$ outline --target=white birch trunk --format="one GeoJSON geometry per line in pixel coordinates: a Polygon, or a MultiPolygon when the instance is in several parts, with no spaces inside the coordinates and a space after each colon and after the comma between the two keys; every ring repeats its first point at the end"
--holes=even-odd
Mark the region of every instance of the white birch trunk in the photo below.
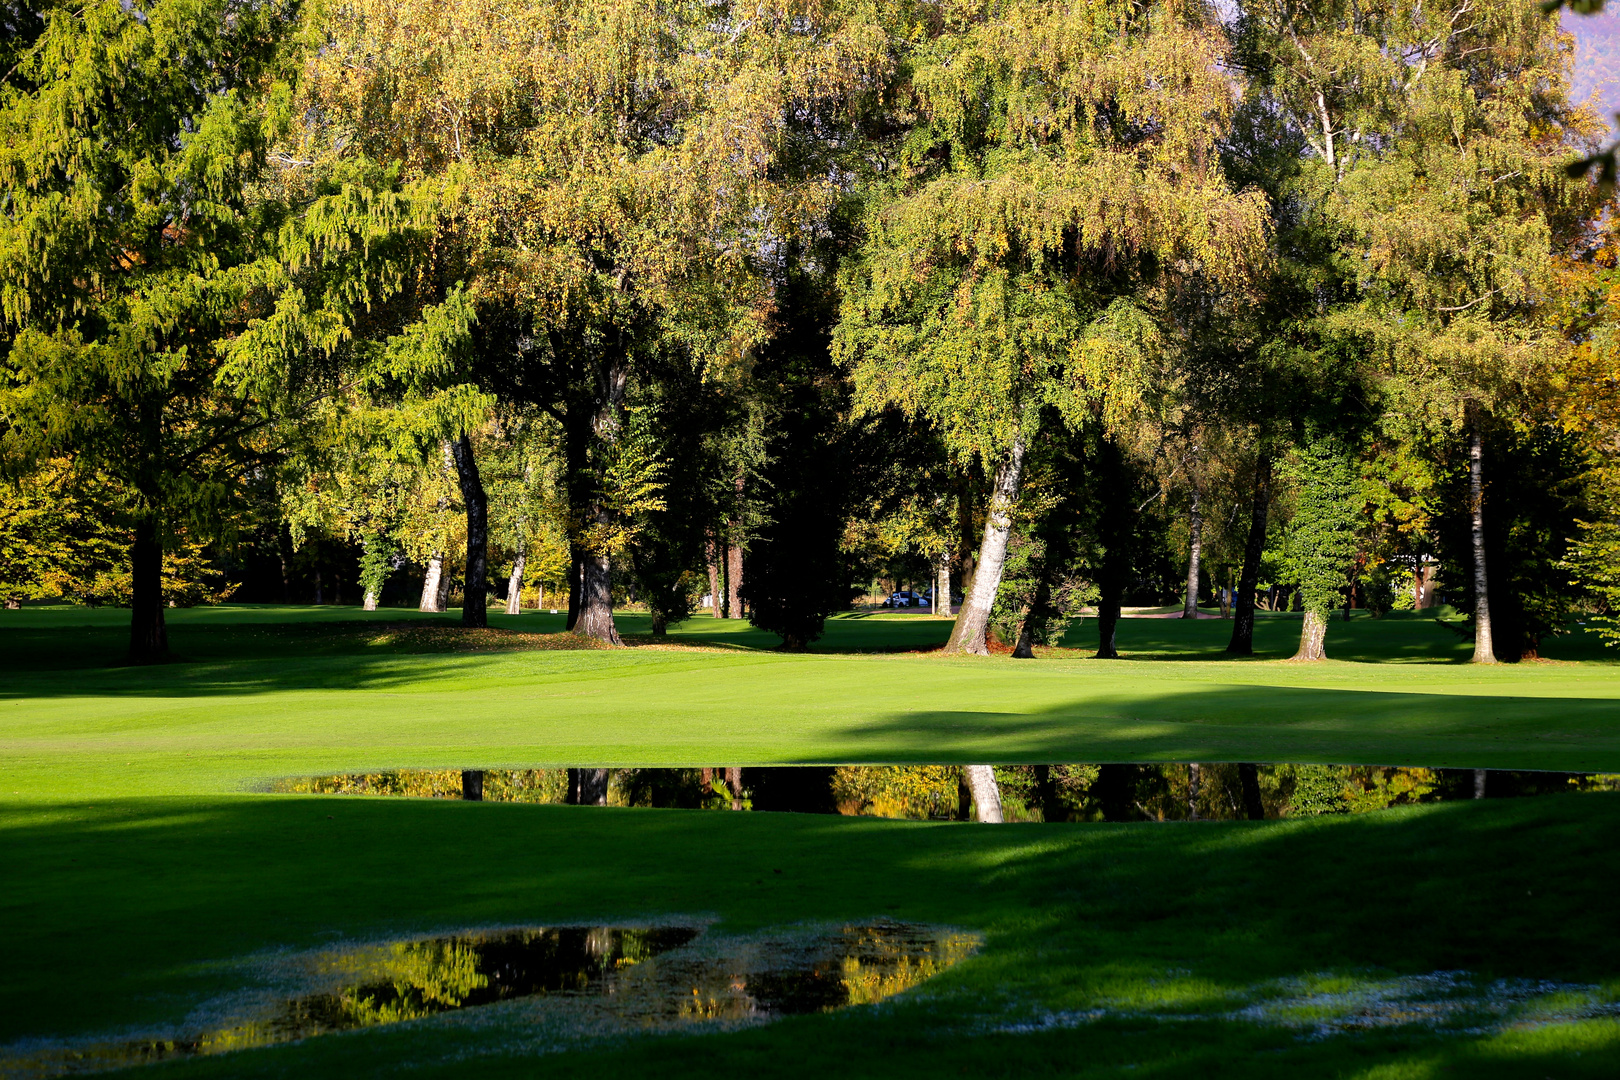
{"type": "Polygon", "coordinates": [[[1469,487],[1471,536],[1474,559],[1473,573],[1475,608],[1475,649],[1472,662],[1482,664],[1495,664],[1487,580],[1483,514],[1482,441],[1477,422],[1470,432],[1469,455],[1469,487]]]}
{"type": "Polygon", "coordinates": [[[509,579],[508,588],[507,615],[520,615],[522,610],[521,594],[526,557],[521,551],[517,557],[509,579]]]}
{"type": "Polygon", "coordinates": [[[1021,435],[1015,440],[1007,459],[998,467],[994,480],[979,557],[970,594],[965,598],[946,648],[947,652],[987,655],[986,636],[989,616],[1002,576],[1011,526],[1011,512],[1018,493],[1025,449],[1023,439],[1021,435]]]}
{"type": "Polygon", "coordinates": [[[980,823],[1003,823],[1002,807],[999,795],[999,788],[991,765],[970,765],[962,767],[975,806],[976,818],[980,823]]]}
{"type": "Polygon", "coordinates": [[[447,583],[443,573],[443,552],[435,552],[429,561],[424,578],[423,588],[418,610],[425,612],[443,612],[445,608],[441,585],[447,583]]]}

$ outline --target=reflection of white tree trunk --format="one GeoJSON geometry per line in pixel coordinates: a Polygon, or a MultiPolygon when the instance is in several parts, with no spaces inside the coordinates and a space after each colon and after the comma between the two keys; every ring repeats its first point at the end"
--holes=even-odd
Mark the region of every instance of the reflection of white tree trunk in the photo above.
{"type": "Polygon", "coordinates": [[[525,554],[520,550],[515,561],[508,583],[507,615],[519,615],[522,609],[521,600],[521,593],[526,560],[525,554]]]}
{"type": "Polygon", "coordinates": [[[969,765],[962,768],[975,806],[977,820],[982,823],[1002,823],[1003,819],[999,788],[991,765],[969,765]]]}
{"type": "Polygon", "coordinates": [[[965,598],[946,648],[947,652],[987,654],[986,636],[989,616],[1001,581],[1011,527],[1011,512],[1017,497],[1025,449],[1023,439],[1021,435],[1015,441],[1006,460],[1001,463],[995,474],[979,557],[970,592],[965,598]]]}
{"type": "Polygon", "coordinates": [[[1475,612],[1475,649],[1472,662],[1484,664],[1495,663],[1486,569],[1483,515],[1482,444],[1477,420],[1470,431],[1469,454],[1469,489],[1471,536],[1474,559],[1473,572],[1475,612]]]}
{"type": "Polygon", "coordinates": [[[443,573],[443,552],[435,552],[429,560],[425,574],[419,608],[421,612],[441,612],[445,610],[448,580],[443,573]]]}

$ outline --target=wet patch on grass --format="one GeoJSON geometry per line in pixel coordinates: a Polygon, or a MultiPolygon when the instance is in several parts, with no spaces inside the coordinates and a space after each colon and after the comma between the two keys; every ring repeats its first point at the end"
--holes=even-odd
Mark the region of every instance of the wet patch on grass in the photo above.
{"type": "Polygon", "coordinates": [[[249,1049],[465,1012],[479,1022],[541,1033],[547,1042],[585,1040],[634,1032],[678,1029],[695,1024],[753,1025],[784,1017],[875,1003],[918,985],[977,950],[978,936],[944,928],[884,921],[833,928],[806,928],[742,937],[707,935],[699,922],[644,927],[580,926],[485,930],[445,936],[359,945],[263,959],[242,965],[262,986],[201,1004],[179,1029],[61,1042],[31,1040],[0,1049],[0,1075],[10,1078],[41,1078],[100,1071],[249,1049]]]}

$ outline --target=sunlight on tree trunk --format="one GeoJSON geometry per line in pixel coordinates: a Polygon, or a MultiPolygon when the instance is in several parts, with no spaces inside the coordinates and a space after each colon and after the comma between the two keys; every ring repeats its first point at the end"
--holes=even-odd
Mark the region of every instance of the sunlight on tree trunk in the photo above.
{"type": "Polygon", "coordinates": [[[585,557],[579,616],[574,629],[575,633],[617,646],[622,644],[613,618],[611,598],[611,565],[608,555],[593,555],[585,557]]]}
{"type": "Polygon", "coordinates": [[[1469,502],[1473,563],[1475,651],[1471,662],[1481,664],[1491,664],[1497,662],[1494,653],[1488,591],[1483,513],[1482,443],[1477,420],[1469,432],[1469,502]]]}
{"type": "Polygon", "coordinates": [[[950,561],[950,551],[943,548],[936,558],[933,615],[938,618],[949,618],[953,617],[952,608],[950,561]]]}
{"type": "Polygon", "coordinates": [[[525,552],[520,548],[517,554],[508,583],[507,615],[520,615],[522,610],[522,595],[523,579],[526,562],[525,552]]]}
{"type": "Polygon", "coordinates": [[[443,552],[435,552],[429,561],[424,576],[423,586],[418,610],[425,612],[439,612],[444,610],[443,602],[441,598],[441,584],[444,580],[443,569],[443,552]]]}
{"type": "Polygon", "coordinates": [[[1011,526],[1011,513],[1020,482],[1025,448],[1023,437],[1015,438],[1009,457],[997,468],[971,593],[965,598],[946,648],[947,652],[987,654],[986,636],[989,617],[1001,580],[1011,526]]]}
{"type": "Polygon", "coordinates": [[[991,765],[971,765],[962,767],[976,812],[976,819],[982,823],[1002,823],[1003,819],[999,788],[991,765]]]}
{"type": "Polygon", "coordinates": [[[1297,653],[1290,659],[1297,661],[1317,661],[1325,659],[1325,636],[1327,625],[1325,616],[1320,612],[1307,610],[1303,617],[1300,642],[1297,653]]]}
{"type": "Polygon", "coordinates": [[[364,592],[363,603],[363,610],[368,611],[373,611],[377,610],[379,599],[377,592],[368,589],[364,592]]]}

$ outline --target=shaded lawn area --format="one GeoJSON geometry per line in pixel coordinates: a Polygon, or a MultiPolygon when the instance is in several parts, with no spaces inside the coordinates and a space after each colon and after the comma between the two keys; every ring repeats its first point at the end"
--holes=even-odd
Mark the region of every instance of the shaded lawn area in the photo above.
{"type": "Polygon", "coordinates": [[[254,953],[485,925],[629,921],[678,915],[718,917],[717,931],[886,917],[948,924],[984,933],[983,952],[913,993],[887,1003],[740,1032],[633,1038],[536,1058],[521,1048],[522,1030],[464,1028],[447,1018],[140,1070],[148,1076],[464,1076],[738,1075],[1433,1076],[1612,1076],[1620,1059],[1620,1024],[1606,1018],[1523,1030],[1441,1035],[1419,1023],[1322,1037],[1276,1024],[1212,1019],[1284,980],[1336,975],[1341,989],[1393,976],[1464,970],[1489,979],[1547,979],[1600,987],[1599,997],[1620,1001],[1615,849],[1620,837],[1620,797],[1593,794],[1426,806],[1359,816],[1263,823],[984,827],[797,815],[627,810],[403,800],[255,796],[129,799],[0,808],[8,884],[0,899],[9,942],[0,972],[0,1041],[180,1023],[198,1001],[242,987],[227,961],[254,953]],[[1101,1008],[1108,1015],[1069,1027],[1041,1027],[1055,1014],[1101,1008]]]}

